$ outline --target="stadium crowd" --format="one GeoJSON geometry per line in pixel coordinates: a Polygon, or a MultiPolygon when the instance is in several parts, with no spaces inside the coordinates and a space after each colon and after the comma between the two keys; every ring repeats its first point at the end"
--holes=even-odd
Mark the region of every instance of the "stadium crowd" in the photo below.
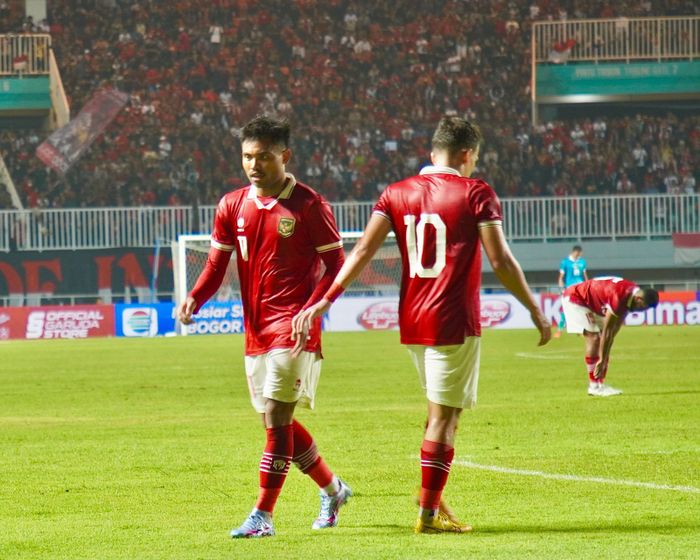
{"type": "MultiPolygon", "coordinates": [[[[49,32],[74,115],[100,87],[114,86],[130,94],[128,106],[65,178],[47,170],[34,153],[45,132],[0,131],[0,149],[24,203],[31,207],[58,207],[190,204],[196,197],[201,204],[214,204],[222,193],[243,184],[237,137],[240,124],[262,111],[287,116],[294,126],[294,156],[289,169],[332,200],[374,200],[386,184],[419,170],[430,132],[441,114],[460,114],[481,124],[486,140],[477,174],[490,182],[502,197],[618,193],[696,193],[700,162],[700,115],[682,119],[672,114],[605,115],[559,120],[533,126],[530,113],[530,33],[532,20],[622,16],[685,15],[700,13],[700,5],[690,0],[626,0],[602,3],[579,0],[376,0],[370,3],[353,0],[229,0],[161,2],[153,0],[52,0],[47,22],[12,20],[0,1],[0,20],[17,32],[49,32]]],[[[3,192],[0,207],[10,206],[3,192]]]]}

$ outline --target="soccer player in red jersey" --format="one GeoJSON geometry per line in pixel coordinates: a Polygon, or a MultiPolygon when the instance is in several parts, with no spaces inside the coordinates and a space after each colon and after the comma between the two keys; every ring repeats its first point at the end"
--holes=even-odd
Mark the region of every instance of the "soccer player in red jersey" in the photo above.
{"type": "Polygon", "coordinates": [[[339,509],[352,495],[350,488],[334,475],[319,455],[313,438],[293,416],[296,405],[312,408],[321,367],[321,320],[314,321],[304,345],[292,357],[291,320],[295,314],[318,301],[329,288],[344,259],[341,239],[329,204],[308,186],[297,182],[284,168],[292,155],[289,146],[290,127],[286,121],[260,116],[247,123],[241,133],[243,169],[252,184],[224,195],[217,208],[207,263],[194,288],[178,309],[178,317],[183,324],[192,323],[192,317],[221,285],[231,254],[235,250],[244,311],[245,349],[245,366],[252,404],[263,416],[267,440],[260,464],[260,490],[255,508],[240,527],[231,531],[232,538],[274,536],[272,514],[291,462],[318,484],[321,494],[321,511],[311,528],[320,529],[336,526],[339,509]],[[327,269],[318,281],[321,260],[327,269]]]}
{"type": "Polygon", "coordinates": [[[519,265],[509,250],[502,231],[500,203],[492,188],[483,181],[469,178],[477,164],[482,137],[478,128],[462,118],[446,117],[440,121],[432,140],[431,166],[424,167],[418,175],[388,186],[377,203],[363,235],[323,299],[294,318],[293,333],[299,349],[303,346],[311,321],[321,315],[361,271],[381,245],[387,234],[393,229],[403,260],[399,310],[400,335],[416,367],[428,400],[428,418],[421,450],[421,483],[419,516],[414,530],[419,533],[466,532],[472,528],[457,520],[439,505],[454,454],[454,437],[461,411],[476,405],[480,347],[480,314],[481,248],[482,244],[498,278],[529,310],[533,321],[540,332],[540,344],[545,344],[551,337],[550,325],[538,307],[519,265]]]}
{"type": "Polygon", "coordinates": [[[589,378],[588,395],[604,397],[619,395],[622,391],[605,384],[611,348],[615,337],[624,323],[625,317],[629,311],[641,311],[657,305],[659,300],[658,293],[652,289],[643,289],[632,282],[618,277],[605,277],[590,280],[571,286],[565,290],[563,298],[563,307],[567,325],[567,333],[583,334],[585,343],[585,361],[589,378]]]}

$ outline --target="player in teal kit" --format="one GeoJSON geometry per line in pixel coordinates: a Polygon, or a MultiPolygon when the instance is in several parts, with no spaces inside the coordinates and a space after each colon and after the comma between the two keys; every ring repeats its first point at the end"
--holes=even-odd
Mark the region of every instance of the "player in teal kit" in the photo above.
{"type": "MultiPolygon", "coordinates": [[[[582,282],[588,280],[588,276],[586,268],[587,264],[585,260],[582,256],[582,247],[578,245],[573,247],[569,256],[563,259],[560,265],[558,283],[561,293],[567,288],[582,282]]],[[[565,316],[562,310],[558,327],[559,330],[553,335],[558,338],[565,328],[566,324],[565,316]]]]}

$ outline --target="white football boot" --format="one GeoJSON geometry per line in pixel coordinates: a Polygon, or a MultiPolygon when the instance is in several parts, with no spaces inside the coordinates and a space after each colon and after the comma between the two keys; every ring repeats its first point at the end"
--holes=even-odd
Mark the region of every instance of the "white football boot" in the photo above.
{"type": "Polygon", "coordinates": [[[233,538],[261,538],[275,535],[273,524],[270,516],[258,510],[254,509],[241,526],[236,529],[231,530],[230,535],[233,538]]]}
{"type": "Polygon", "coordinates": [[[352,491],[350,487],[338,478],[340,488],[337,493],[331,496],[326,494],[322,491],[320,493],[321,505],[319,515],[312,525],[312,529],[322,529],[334,527],[338,524],[338,514],[340,507],[346,504],[349,499],[352,495],[352,491]]]}
{"type": "Polygon", "coordinates": [[[606,384],[601,382],[595,382],[593,381],[589,383],[588,394],[589,396],[605,397],[614,396],[622,394],[622,390],[617,389],[606,384]]]}

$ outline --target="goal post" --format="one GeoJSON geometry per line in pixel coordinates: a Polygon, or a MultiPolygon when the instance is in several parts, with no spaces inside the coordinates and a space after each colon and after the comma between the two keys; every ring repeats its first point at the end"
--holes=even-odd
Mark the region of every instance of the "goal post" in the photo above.
{"type": "MultiPolygon", "coordinates": [[[[211,244],[210,234],[183,234],[178,237],[177,242],[173,242],[172,247],[174,290],[176,309],[186,299],[187,295],[193,288],[200,274],[204,269],[211,244]]],[[[236,268],[235,258],[231,258],[221,286],[209,301],[226,302],[240,300],[240,285],[236,268]]],[[[180,325],[177,330],[179,334],[187,334],[187,330],[180,325]]]]}
{"type": "MultiPolygon", "coordinates": [[[[343,297],[361,297],[374,296],[389,297],[398,295],[401,276],[401,259],[394,235],[391,232],[375,255],[359,276],[344,293],[343,297]]],[[[175,302],[177,308],[194,286],[206,263],[210,245],[210,234],[182,234],[172,245],[172,252],[175,302]]],[[[222,302],[241,301],[240,284],[236,268],[235,253],[229,263],[222,285],[209,301],[222,302]]],[[[362,234],[358,232],[345,232],[341,234],[346,256],[350,253],[362,234]]],[[[178,327],[179,334],[187,334],[187,329],[178,327]]]]}
{"type": "MultiPolygon", "coordinates": [[[[394,233],[390,232],[381,246],[361,273],[345,291],[343,295],[349,297],[356,296],[398,296],[400,287],[402,266],[401,257],[396,241],[394,233]]],[[[341,232],[346,257],[350,253],[363,234],[362,232],[341,232]]]]}

